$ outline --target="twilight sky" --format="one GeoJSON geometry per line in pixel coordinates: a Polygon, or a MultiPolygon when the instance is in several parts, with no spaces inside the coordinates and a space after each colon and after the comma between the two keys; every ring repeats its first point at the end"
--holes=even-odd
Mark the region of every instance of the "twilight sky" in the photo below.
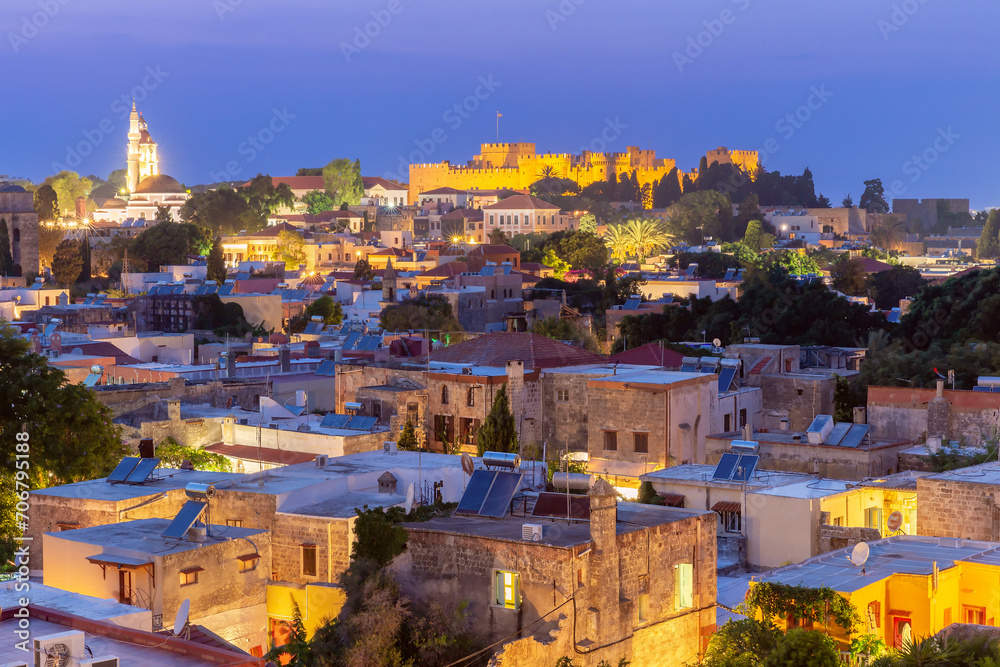
{"type": "Polygon", "coordinates": [[[102,176],[125,165],[126,101],[135,95],[159,146],[162,171],[189,185],[265,173],[288,176],[302,166],[321,166],[334,157],[360,157],[364,174],[406,178],[405,162],[466,161],[496,135],[496,110],[501,110],[500,140],[534,142],[540,152],[623,151],[628,144],[653,149],[689,171],[709,148],[768,150],[765,167],[790,174],[810,166],[818,189],[838,205],[847,192],[859,199],[865,178],[879,177],[902,198],[969,197],[974,209],[1000,204],[1000,133],[996,132],[1000,63],[994,33],[1000,19],[998,3],[933,0],[489,0],[262,1],[257,0],[9,0],[0,5],[0,62],[5,64],[4,102],[0,105],[0,174],[39,180],[63,166],[102,176]]]}

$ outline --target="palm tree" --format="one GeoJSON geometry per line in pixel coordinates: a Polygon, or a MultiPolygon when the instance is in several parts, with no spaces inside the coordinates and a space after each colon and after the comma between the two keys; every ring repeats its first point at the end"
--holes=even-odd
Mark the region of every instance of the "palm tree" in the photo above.
{"type": "Polygon", "coordinates": [[[656,250],[670,245],[672,239],[663,223],[658,220],[647,218],[632,218],[625,224],[625,231],[630,243],[630,250],[639,257],[640,264],[649,255],[656,250]]]}
{"type": "Polygon", "coordinates": [[[873,245],[887,251],[895,249],[905,231],[905,227],[901,219],[894,215],[883,214],[879,216],[878,220],[872,227],[870,234],[871,240],[873,245]]]}
{"type": "Polygon", "coordinates": [[[611,253],[612,258],[621,261],[625,261],[632,250],[632,243],[629,235],[627,231],[626,225],[609,225],[603,238],[611,253]]]}

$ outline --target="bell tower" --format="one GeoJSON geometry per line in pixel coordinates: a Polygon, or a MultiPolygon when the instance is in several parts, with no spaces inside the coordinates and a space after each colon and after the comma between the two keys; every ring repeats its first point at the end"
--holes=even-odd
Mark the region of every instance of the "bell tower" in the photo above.
{"type": "Polygon", "coordinates": [[[127,187],[130,193],[134,192],[140,179],[140,168],[139,164],[140,156],[139,142],[141,137],[139,123],[139,116],[134,99],[129,119],[129,126],[127,152],[127,187]]]}

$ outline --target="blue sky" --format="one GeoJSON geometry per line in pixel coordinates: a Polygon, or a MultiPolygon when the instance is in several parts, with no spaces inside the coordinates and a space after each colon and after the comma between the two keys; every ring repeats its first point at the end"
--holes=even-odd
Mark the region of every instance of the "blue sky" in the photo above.
{"type": "Polygon", "coordinates": [[[534,142],[541,152],[577,152],[588,145],[622,151],[630,144],[652,149],[690,170],[706,150],[721,146],[769,151],[766,168],[792,174],[811,167],[818,189],[837,203],[849,192],[857,202],[865,179],[879,177],[904,197],[970,197],[974,209],[1000,204],[994,185],[1000,181],[1000,133],[995,132],[1000,58],[993,39],[1000,11],[995,3],[947,3],[942,0],[689,0],[525,0],[329,2],[325,0],[173,0],[136,3],[123,0],[17,0],[0,5],[0,61],[6,65],[4,102],[0,107],[0,173],[40,180],[62,164],[103,176],[124,165],[126,123],[122,101],[135,93],[160,149],[161,169],[189,185],[217,180],[213,176],[287,175],[304,166],[321,166],[335,157],[360,158],[365,175],[394,176],[408,159],[463,163],[496,135],[495,112],[501,110],[500,140],[534,142]],[[355,40],[366,29],[375,36],[355,40]]]}

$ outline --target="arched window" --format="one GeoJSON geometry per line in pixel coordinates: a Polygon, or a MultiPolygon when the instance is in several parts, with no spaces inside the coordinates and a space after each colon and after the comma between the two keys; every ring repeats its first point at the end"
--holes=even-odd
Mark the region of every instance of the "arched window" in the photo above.
{"type": "Polygon", "coordinates": [[[441,392],[441,404],[449,404],[449,394],[447,385],[443,385],[441,392]]]}

